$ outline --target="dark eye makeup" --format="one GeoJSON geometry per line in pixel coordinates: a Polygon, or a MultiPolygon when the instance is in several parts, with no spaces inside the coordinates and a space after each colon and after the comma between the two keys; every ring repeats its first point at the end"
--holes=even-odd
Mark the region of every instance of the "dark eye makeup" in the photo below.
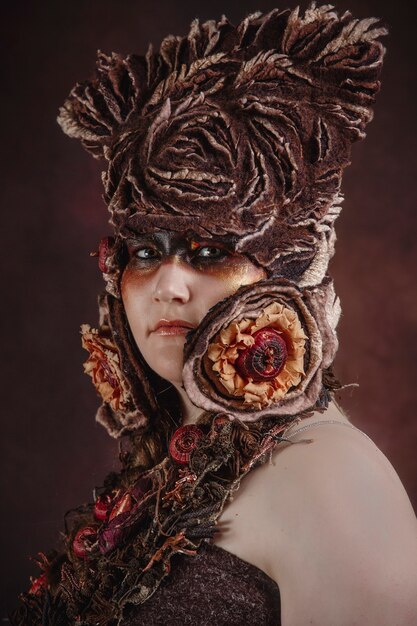
{"type": "MultiPolygon", "coordinates": [[[[222,259],[230,254],[227,250],[219,246],[211,244],[209,245],[199,244],[197,247],[193,246],[189,253],[191,259],[197,262],[209,262],[222,259]]],[[[138,245],[130,247],[130,257],[137,259],[142,262],[155,261],[159,259],[162,253],[158,248],[152,245],[138,245]]]]}
{"type": "Polygon", "coordinates": [[[219,263],[227,257],[234,256],[229,246],[225,245],[222,241],[200,238],[193,235],[188,237],[182,237],[175,233],[167,232],[158,232],[150,234],[140,234],[134,237],[126,239],[126,249],[128,260],[145,267],[153,265],[165,257],[176,255],[181,257],[189,263],[196,265],[208,265],[214,263],[219,263]]]}

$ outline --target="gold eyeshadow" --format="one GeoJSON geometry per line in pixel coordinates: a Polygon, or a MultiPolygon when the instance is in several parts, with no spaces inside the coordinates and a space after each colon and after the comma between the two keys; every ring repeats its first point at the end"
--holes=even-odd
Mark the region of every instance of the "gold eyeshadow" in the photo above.
{"type": "Polygon", "coordinates": [[[207,264],[204,269],[204,273],[217,278],[222,281],[228,283],[231,292],[235,291],[241,286],[251,284],[266,277],[266,273],[264,269],[257,266],[246,257],[242,255],[233,255],[224,258],[222,262],[207,264]]]}

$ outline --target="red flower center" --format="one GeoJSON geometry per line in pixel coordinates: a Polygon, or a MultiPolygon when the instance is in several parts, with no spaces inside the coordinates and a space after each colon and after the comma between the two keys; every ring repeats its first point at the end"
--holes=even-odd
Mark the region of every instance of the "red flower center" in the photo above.
{"type": "Polygon", "coordinates": [[[250,378],[255,382],[260,382],[275,378],[280,372],[284,366],[287,359],[288,353],[286,343],[281,334],[275,329],[266,327],[259,330],[253,334],[254,344],[241,351],[234,364],[238,374],[244,378],[250,378]]]}
{"type": "Polygon", "coordinates": [[[117,378],[114,375],[106,359],[105,358],[101,358],[100,360],[99,358],[99,364],[103,374],[104,379],[110,384],[113,389],[117,389],[119,385],[117,378]]]}
{"type": "Polygon", "coordinates": [[[195,448],[199,439],[204,434],[196,425],[186,425],[177,429],[172,436],[169,446],[169,453],[172,459],[178,463],[184,465],[189,462],[190,454],[195,448]]]}

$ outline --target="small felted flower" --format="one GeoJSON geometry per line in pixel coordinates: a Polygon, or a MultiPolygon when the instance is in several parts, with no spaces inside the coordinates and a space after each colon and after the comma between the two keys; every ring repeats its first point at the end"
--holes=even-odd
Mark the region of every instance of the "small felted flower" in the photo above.
{"type": "Polygon", "coordinates": [[[322,389],[322,371],[330,365],[336,352],[338,343],[335,330],[340,313],[339,301],[334,292],[331,279],[327,277],[320,285],[311,289],[300,289],[296,283],[280,277],[273,277],[241,288],[234,294],[212,307],[193,334],[187,340],[184,355],[183,381],[185,389],[193,403],[209,411],[222,411],[243,421],[252,421],[267,415],[293,415],[313,407],[322,389]]]}
{"type": "Polygon", "coordinates": [[[201,429],[191,423],[190,425],[186,425],[179,428],[173,433],[169,445],[169,452],[172,459],[180,465],[186,465],[189,461],[191,452],[195,449],[198,441],[203,435],[201,429]]]}
{"type": "Polygon", "coordinates": [[[81,325],[82,342],[82,346],[91,354],[84,364],[84,372],[90,375],[97,390],[105,402],[109,404],[112,409],[116,411],[125,409],[128,403],[129,397],[129,389],[121,371],[119,354],[115,345],[110,337],[105,326],[99,330],[91,328],[88,324],[81,325]]]}

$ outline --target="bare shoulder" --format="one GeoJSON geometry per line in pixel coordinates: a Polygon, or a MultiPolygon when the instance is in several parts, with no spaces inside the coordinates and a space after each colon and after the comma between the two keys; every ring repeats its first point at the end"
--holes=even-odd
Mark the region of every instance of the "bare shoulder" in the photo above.
{"type": "Polygon", "coordinates": [[[385,455],[369,437],[346,420],[315,418],[305,424],[301,423],[294,433],[287,434],[290,443],[283,442],[278,448],[272,462],[274,483],[279,482],[281,489],[274,492],[279,502],[284,494],[293,495],[300,488],[304,496],[299,506],[316,503],[323,505],[327,503],[335,515],[339,512],[347,513],[343,509],[355,503],[358,507],[354,512],[356,516],[359,512],[380,513],[386,509],[394,516],[400,514],[406,518],[417,530],[417,521],[409,499],[397,473],[385,455]],[[335,501],[339,506],[335,508],[335,501]]]}
{"type": "Polygon", "coordinates": [[[271,492],[269,507],[273,534],[269,570],[273,572],[282,592],[283,608],[283,624],[362,624],[417,624],[417,521],[409,499],[397,474],[387,458],[369,438],[346,423],[334,424],[331,420],[318,426],[317,419],[292,437],[293,444],[281,444],[274,455],[268,481],[271,492]]]}

